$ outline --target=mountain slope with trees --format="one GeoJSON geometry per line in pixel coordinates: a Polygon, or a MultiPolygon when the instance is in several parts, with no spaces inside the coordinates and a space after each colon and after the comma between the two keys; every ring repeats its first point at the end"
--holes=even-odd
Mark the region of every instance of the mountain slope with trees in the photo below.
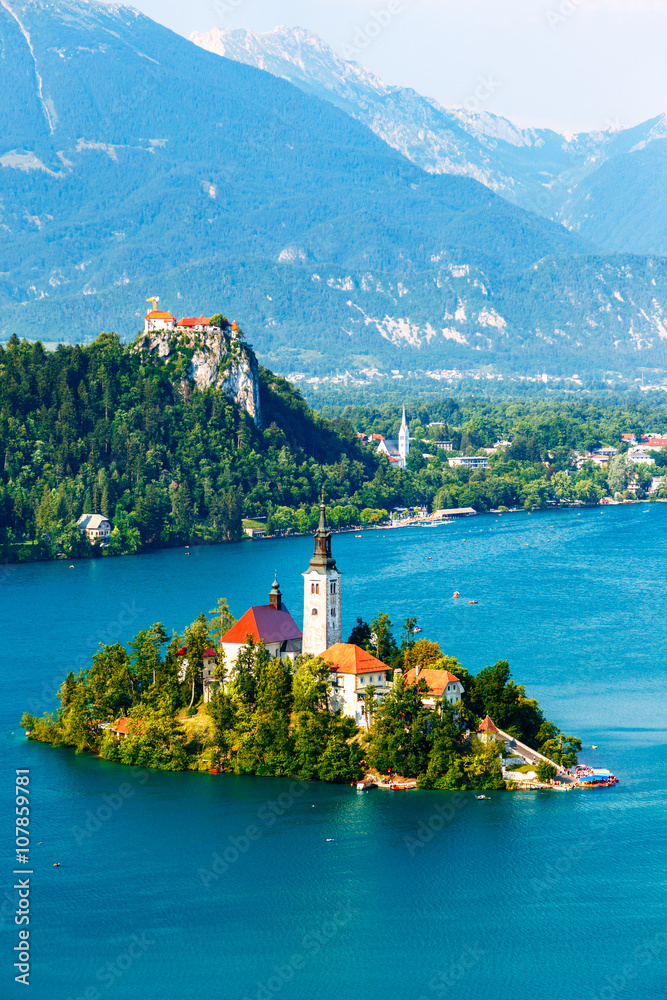
{"type": "Polygon", "coordinates": [[[13,58],[0,61],[0,221],[3,228],[3,271],[0,275],[0,334],[51,340],[87,340],[90,330],[114,330],[127,339],[137,335],[147,294],[159,293],[164,304],[196,316],[219,300],[251,330],[259,358],[275,371],[320,371],[377,364],[425,369],[467,362],[523,370],[548,363],[551,371],[636,364],[661,364],[667,297],[667,264],[659,258],[601,257],[581,236],[513,205],[469,177],[430,174],[387,145],[372,130],[335,107],[266,72],[209,53],[128,7],[75,0],[13,0],[0,7],[0,44],[13,58]]]}

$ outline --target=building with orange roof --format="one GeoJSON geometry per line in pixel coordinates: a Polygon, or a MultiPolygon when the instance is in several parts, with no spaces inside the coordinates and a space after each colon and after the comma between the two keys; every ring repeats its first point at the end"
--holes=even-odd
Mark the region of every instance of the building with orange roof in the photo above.
{"type": "Polygon", "coordinates": [[[198,332],[204,332],[208,330],[211,325],[211,319],[202,315],[198,318],[190,317],[183,318],[177,322],[177,329],[192,330],[198,332]]]}
{"type": "Polygon", "coordinates": [[[449,704],[453,705],[460,701],[464,692],[464,687],[460,680],[450,672],[445,670],[422,668],[412,668],[406,673],[404,682],[407,687],[414,684],[419,680],[424,680],[428,688],[428,696],[424,696],[423,703],[429,707],[433,707],[444,698],[449,704]]]}
{"type": "Polygon", "coordinates": [[[501,739],[499,731],[489,716],[487,715],[478,728],[477,732],[481,740],[485,742],[493,740],[501,739]]]}
{"type": "Polygon", "coordinates": [[[153,309],[145,316],[144,327],[144,333],[149,333],[157,331],[170,331],[174,329],[176,324],[176,317],[169,312],[153,309]]]}
{"type": "Polygon", "coordinates": [[[332,645],[321,654],[321,658],[330,665],[330,705],[333,711],[340,711],[353,718],[358,725],[366,725],[364,702],[366,689],[372,684],[375,690],[374,696],[379,703],[391,689],[391,668],[370,653],[355,644],[339,642],[332,645]]]}
{"type": "Polygon", "coordinates": [[[247,644],[250,636],[256,643],[263,642],[272,657],[288,658],[293,661],[302,650],[302,635],[301,631],[283,603],[280,589],[276,577],[269,595],[269,604],[251,607],[245,613],[221,638],[220,648],[225,658],[225,669],[228,671],[235,665],[240,649],[247,644]]]}

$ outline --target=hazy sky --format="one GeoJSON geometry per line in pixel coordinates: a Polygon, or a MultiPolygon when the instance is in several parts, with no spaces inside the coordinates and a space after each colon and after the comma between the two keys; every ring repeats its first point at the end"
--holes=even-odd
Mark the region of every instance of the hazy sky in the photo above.
{"type": "Polygon", "coordinates": [[[132,5],[183,35],[217,26],[265,31],[279,24],[298,25],[316,32],[344,56],[357,59],[389,83],[407,85],[449,106],[474,105],[476,92],[483,95],[480,108],[505,115],[522,125],[544,125],[571,131],[634,125],[667,110],[667,0],[374,0],[133,0],[132,5]]]}

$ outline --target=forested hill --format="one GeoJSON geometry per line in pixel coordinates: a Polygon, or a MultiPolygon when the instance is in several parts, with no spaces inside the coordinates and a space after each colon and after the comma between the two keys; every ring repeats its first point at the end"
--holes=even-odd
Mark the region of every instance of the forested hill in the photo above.
{"type": "Polygon", "coordinates": [[[187,372],[188,355],[164,357],[122,345],[117,335],[103,334],[88,347],[60,345],[55,352],[46,352],[41,344],[11,339],[4,351],[0,346],[0,556],[11,557],[35,540],[41,557],[84,554],[91,547],[80,539],[75,522],[82,513],[102,512],[114,522],[111,552],[130,552],[146,546],[175,544],[194,537],[214,541],[240,538],[242,516],[265,511],[271,503],[297,506],[316,502],[323,480],[331,479],[339,495],[356,490],[371,474],[372,456],[363,455],[349,423],[318,418],[287,381],[260,367],[258,374],[263,425],[259,429],[249,414],[216,384],[201,389],[187,372]]]}

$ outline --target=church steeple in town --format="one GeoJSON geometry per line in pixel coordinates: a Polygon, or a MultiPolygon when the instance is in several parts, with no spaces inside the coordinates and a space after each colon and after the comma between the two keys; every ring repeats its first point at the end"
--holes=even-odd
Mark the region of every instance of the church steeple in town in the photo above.
{"type": "Polygon", "coordinates": [[[409,454],[409,430],[406,418],[405,406],[403,406],[402,421],[399,431],[398,438],[399,463],[401,468],[405,468],[406,461],[409,454]]]}

